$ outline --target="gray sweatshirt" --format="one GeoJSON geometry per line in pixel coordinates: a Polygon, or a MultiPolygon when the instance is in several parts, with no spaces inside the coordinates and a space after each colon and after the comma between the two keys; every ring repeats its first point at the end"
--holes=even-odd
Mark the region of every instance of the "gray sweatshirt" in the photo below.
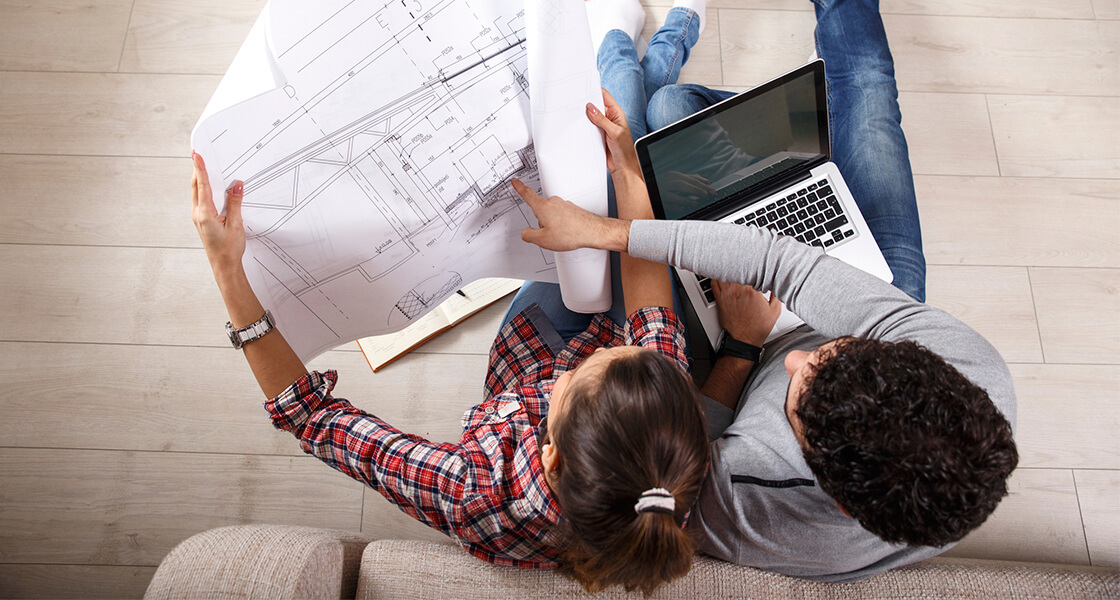
{"type": "Polygon", "coordinates": [[[998,351],[978,333],[945,312],[916,301],[889,284],[824,254],[822,250],[756,228],[710,222],[636,221],[631,226],[628,252],[633,256],[674,265],[714,279],[749,284],[760,290],[770,290],[807,324],[768,345],[761,361],[751,372],[735,412],[711,400],[705,404],[712,443],[711,469],[690,519],[689,528],[699,536],[701,551],[717,558],[798,577],[833,582],[852,581],[936,555],[948,548],[912,547],[885,542],[842,513],[833,499],[819,489],[783,412],[789,378],[783,363],[788,351],[810,351],[832,339],[845,335],[871,337],[887,341],[913,340],[941,356],[974,383],[984,389],[1014,428],[1016,404],[1011,376],[998,351]]]}

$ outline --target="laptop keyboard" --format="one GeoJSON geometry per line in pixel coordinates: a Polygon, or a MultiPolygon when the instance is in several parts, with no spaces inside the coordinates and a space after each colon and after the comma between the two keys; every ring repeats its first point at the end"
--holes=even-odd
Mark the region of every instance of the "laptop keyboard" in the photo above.
{"type": "MultiPolygon", "coordinates": [[[[843,209],[843,205],[835,196],[826,179],[821,179],[775,200],[763,207],[757,207],[734,220],[735,224],[764,227],[778,234],[790,236],[803,243],[827,249],[856,235],[854,228],[843,209]]],[[[697,280],[709,305],[714,304],[715,296],[709,278],[697,276],[697,280]]]]}

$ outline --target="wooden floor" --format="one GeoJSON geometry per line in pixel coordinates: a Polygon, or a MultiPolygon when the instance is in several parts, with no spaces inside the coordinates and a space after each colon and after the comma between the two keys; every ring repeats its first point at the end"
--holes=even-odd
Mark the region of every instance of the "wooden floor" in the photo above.
{"type": "MultiPolygon", "coordinates": [[[[0,597],[140,597],[162,557],[180,540],[208,528],[243,523],[284,523],[358,530],[381,537],[435,537],[358,484],[303,455],[292,438],[271,428],[249,369],[224,336],[225,313],[189,216],[189,132],[263,3],[259,0],[0,0],[0,448],[0,597]]],[[[915,171],[929,271],[929,299],[987,335],[1011,365],[1019,397],[1018,437],[1022,459],[1009,496],[989,521],[952,551],[952,555],[1120,567],[1120,243],[1120,100],[1120,0],[883,0],[882,10],[897,64],[901,103],[915,171]]],[[[457,439],[459,414],[480,399],[487,348],[504,307],[498,305],[378,374],[371,373],[354,343],[328,353],[312,364],[342,371],[338,393],[395,424],[437,440],[457,439]]],[[[682,76],[687,81],[740,90],[802,63],[811,52],[812,5],[804,0],[712,0],[702,38],[682,76]]],[[[662,20],[672,0],[649,0],[647,37],[662,20]]]]}

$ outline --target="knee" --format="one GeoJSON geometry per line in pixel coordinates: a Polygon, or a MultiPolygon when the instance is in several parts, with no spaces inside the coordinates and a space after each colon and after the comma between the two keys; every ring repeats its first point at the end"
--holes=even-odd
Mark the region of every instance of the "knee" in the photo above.
{"type": "Polygon", "coordinates": [[[682,119],[694,113],[700,107],[696,107],[700,99],[693,90],[683,85],[674,84],[663,87],[657,90],[649,100],[647,105],[646,120],[651,132],[655,131],[682,119]]]}

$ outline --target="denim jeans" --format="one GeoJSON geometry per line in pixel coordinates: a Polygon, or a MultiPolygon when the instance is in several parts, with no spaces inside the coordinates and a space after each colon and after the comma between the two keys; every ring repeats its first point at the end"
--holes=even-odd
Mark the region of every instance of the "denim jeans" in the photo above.
{"type": "MultiPolygon", "coordinates": [[[[699,38],[699,17],[689,9],[673,8],[669,12],[664,25],[651,39],[645,56],[639,61],[633,42],[627,34],[619,30],[612,30],[606,34],[598,52],[597,63],[602,85],[625,112],[634,140],[649,132],[645,118],[648,98],[663,86],[675,83],[692,47],[699,38]]],[[[503,325],[531,304],[538,304],[565,343],[589,327],[593,315],[576,313],[563,306],[558,284],[527,281],[513,300],[503,320],[503,325]]],[[[624,325],[626,318],[620,279],[618,255],[612,252],[611,261],[612,285],[612,308],[605,314],[617,324],[624,325]]],[[[608,182],[608,208],[610,216],[617,216],[613,185],[608,182]]],[[[673,290],[674,311],[683,319],[680,302],[674,285],[673,290]]]]}
{"type": "MultiPolygon", "coordinates": [[[[925,300],[925,266],[917,206],[907,144],[903,133],[892,59],[876,0],[815,0],[817,53],[826,64],[832,158],[848,185],[894,276],[893,285],[920,302],[925,300]]],[[[646,119],[651,130],[657,130],[735,94],[686,84],[663,87],[649,97],[646,119]]]]}

